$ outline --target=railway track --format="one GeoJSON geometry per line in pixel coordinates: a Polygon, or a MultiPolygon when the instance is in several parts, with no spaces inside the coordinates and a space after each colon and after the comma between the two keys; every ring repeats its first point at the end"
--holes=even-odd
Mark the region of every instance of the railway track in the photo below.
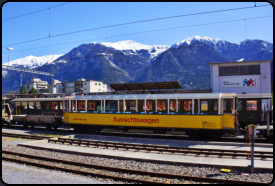
{"type": "MultiPolygon", "coordinates": [[[[158,145],[150,145],[136,144],[130,143],[108,142],[92,140],[69,139],[60,138],[56,139],[48,139],[48,143],[52,142],[57,143],[74,145],[90,147],[89,146],[97,147],[101,146],[107,148],[115,148],[116,150],[120,149],[127,150],[144,151],[148,152],[152,152],[165,153],[163,152],[174,154],[180,154],[184,155],[191,154],[198,156],[202,154],[206,157],[210,156],[211,155],[217,155],[220,157],[228,156],[233,158],[240,157],[244,157],[248,158],[252,155],[249,152],[245,151],[238,150],[216,149],[209,149],[193,148],[164,146],[158,145]]],[[[260,158],[263,160],[267,158],[272,158],[273,160],[273,152],[258,151],[254,151],[254,157],[260,158]]]]}
{"type": "MultiPolygon", "coordinates": [[[[186,135],[182,135],[162,134],[157,134],[139,133],[121,132],[103,131],[99,132],[101,133],[93,133],[93,135],[115,136],[126,137],[146,138],[162,139],[177,140],[190,140],[190,138],[186,135]]],[[[222,137],[222,138],[214,140],[214,139],[209,140],[210,141],[229,142],[237,142],[246,143],[248,139],[243,138],[229,137],[222,137]]],[[[90,132],[80,131],[82,132],[76,132],[73,130],[66,129],[62,129],[58,129],[54,131],[71,134],[79,133],[77,134],[90,134],[90,132]]],[[[256,137],[255,142],[260,143],[273,143],[273,141],[269,141],[264,138],[257,138],[256,137]]],[[[3,126],[7,128],[21,129],[25,130],[27,129],[21,126],[15,126],[9,125],[11,126],[3,126]]],[[[54,130],[49,130],[44,127],[36,127],[32,128],[32,129],[44,131],[52,131],[54,130]]],[[[200,141],[203,139],[191,139],[194,141],[200,141]]],[[[204,139],[202,140],[207,140],[208,141],[208,139],[204,139]]]]}
{"type": "Polygon", "coordinates": [[[29,139],[40,140],[54,138],[52,137],[44,136],[32,135],[20,134],[12,133],[8,133],[2,132],[2,137],[9,137],[20,138],[29,139]]]}
{"type": "Polygon", "coordinates": [[[74,173],[82,175],[97,177],[129,182],[149,184],[166,184],[173,183],[173,179],[179,179],[184,181],[189,180],[206,183],[212,183],[235,184],[265,184],[267,183],[259,182],[243,181],[212,178],[200,177],[169,174],[153,172],[149,172],[129,169],[125,169],[114,167],[109,167],[82,163],[57,159],[50,158],[17,153],[16,152],[4,151],[2,149],[2,160],[13,162],[50,169],[57,170],[74,173]],[[112,176],[114,172],[119,172],[123,173],[132,174],[134,178],[130,178],[119,176],[112,176]],[[158,178],[168,178],[163,182],[158,182],[153,180],[158,180],[158,178]],[[76,166],[73,168],[63,168],[67,165],[71,165],[76,166]],[[82,167],[90,168],[90,171],[83,171],[82,167]],[[146,175],[146,180],[140,178],[136,179],[138,177],[146,175]],[[100,174],[98,170],[105,170],[104,174],[100,174]],[[53,162],[52,165],[47,164],[47,162],[53,162]],[[65,166],[62,166],[59,164],[63,164],[65,166]],[[58,163],[59,165],[55,165],[58,163]]]}

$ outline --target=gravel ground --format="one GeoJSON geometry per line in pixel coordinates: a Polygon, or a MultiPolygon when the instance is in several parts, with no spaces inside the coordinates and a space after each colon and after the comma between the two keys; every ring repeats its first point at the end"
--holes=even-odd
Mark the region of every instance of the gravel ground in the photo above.
{"type": "Polygon", "coordinates": [[[77,175],[73,175],[70,173],[66,173],[54,171],[27,166],[22,165],[14,163],[6,162],[2,162],[2,179],[5,184],[106,184],[107,182],[96,181],[90,178],[89,178],[82,176],[77,175]]]}
{"type": "MultiPolygon", "coordinates": [[[[160,164],[144,162],[138,162],[130,160],[122,160],[107,158],[88,156],[77,155],[69,154],[58,152],[42,150],[35,149],[24,147],[16,146],[16,141],[11,141],[6,138],[2,138],[2,150],[6,150],[26,154],[42,156],[46,157],[66,160],[99,165],[115,167],[132,169],[145,171],[175,174],[193,176],[208,177],[226,179],[230,179],[248,181],[261,182],[270,183],[273,179],[273,174],[269,173],[257,173],[251,174],[247,176],[241,175],[237,173],[223,173],[218,169],[210,167],[196,167],[176,165],[172,165],[160,164]]],[[[114,175],[118,175],[126,177],[135,177],[135,175],[131,175],[120,173],[113,173],[114,175]]],[[[185,180],[176,180],[172,183],[183,183],[185,180]]],[[[200,183],[191,181],[187,183],[200,183]]],[[[146,178],[146,180],[150,180],[150,178],[146,178]]],[[[65,167],[70,168],[70,165],[65,167]]],[[[118,182],[111,182],[114,183],[120,183],[118,182]]],[[[22,140],[18,140],[18,141],[22,142],[22,140]]]]}

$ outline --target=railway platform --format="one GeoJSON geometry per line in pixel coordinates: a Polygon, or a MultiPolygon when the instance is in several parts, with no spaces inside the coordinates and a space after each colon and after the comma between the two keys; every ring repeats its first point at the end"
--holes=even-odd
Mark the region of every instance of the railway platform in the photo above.
{"type": "MultiPolygon", "coordinates": [[[[203,155],[195,156],[197,155],[185,155],[175,154],[173,155],[165,153],[155,153],[137,152],[133,150],[125,151],[127,150],[116,150],[100,148],[87,147],[72,145],[66,145],[52,143],[48,143],[48,140],[41,140],[24,143],[20,143],[19,146],[31,147],[46,150],[50,150],[69,153],[87,155],[97,156],[110,158],[125,159],[140,161],[146,161],[158,163],[162,162],[164,163],[182,165],[189,166],[206,166],[220,168],[225,168],[234,170],[250,172],[250,168],[251,160],[244,157],[239,157],[235,158],[229,157],[224,157],[220,158],[216,156],[211,156],[206,157],[203,155]]],[[[244,150],[250,149],[250,147],[243,144],[227,144],[215,142],[215,143],[209,144],[203,141],[199,143],[198,141],[194,142],[191,141],[187,142],[174,142],[176,141],[171,142],[163,140],[151,140],[141,141],[145,139],[140,139],[139,144],[162,145],[195,148],[229,149],[233,149],[244,150]]],[[[260,158],[255,158],[254,163],[254,172],[273,172],[273,158],[268,158],[264,160],[258,159],[260,158]]],[[[96,140],[107,141],[113,141],[126,142],[137,143],[137,139],[118,139],[119,137],[111,139],[110,137],[106,136],[106,138],[101,138],[96,140]]],[[[62,138],[95,140],[92,135],[70,135],[62,137],[62,138]]],[[[273,144],[266,144],[266,146],[259,147],[255,146],[255,151],[266,151],[273,152],[273,144]]]]}

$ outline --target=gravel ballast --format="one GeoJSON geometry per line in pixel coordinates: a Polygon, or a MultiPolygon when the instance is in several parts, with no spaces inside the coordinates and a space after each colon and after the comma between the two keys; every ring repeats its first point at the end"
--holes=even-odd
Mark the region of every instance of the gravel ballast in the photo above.
{"type": "MultiPolygon", "coordinates": [[[[207,177],[225,179],[229,179],[245,181],[261,182],[270,183],[273,178],[273,173],[254,173],[247,176],[241,175],[238,173],[224,173],[219,171],[221,170],[211,167],[196,167],[177,165],[171,165],[161,164],[146,162],[139,162],[131,160],[122,160],[107,158],[88,156],[70,154],[58,152],[44,150],[34,149],[26,147],[17,146],[16,141],[14,140],[9,140],[9,138],[2,138],[2,150],[5,150],[25,154],[33,155],[65,160],[91,164],[129,169],[139,170],[151,172],[156,172],[174,174],[192,176],[207,177]]],[[[60,171],[50,171],[50,175],[56,175],[58,178],[63,176],[59,176],[60,171]]],[[[99,178],[95,178],[95,180],[100,181],[107,181],[110,183],[122,183],[103,179],[99,178]]],[[[11,181],[11,179],[17,178],[14,176],[9,179],[2,173],[3,182],[4,180],[11,181]]],[[[42,184],[43,179],[48,176],[39,176],[40,170],[36,177],[40,179],[42,184]]],[[[66,179],[69,181],[64,183],[75,183],[74,178],[72,180],[66,179]]],[[[79,176],[81,180],[84,178],[93,180],[91,178],[87,178],[84,176],[79,176]]],[[[31,177],[25,180],[34,181],[31,177]]],[[[18,143],[22,143],[22,139],[18,139],[18,143]]],[[[191,181],[188,183],[200,183],[191,181]]],[[[10,184],[15,182],[5,182],[10,184]]],[[[62,173],[66,175],[71,176],[66,173],[62,173]]],[[[182,181],[177,181],[178,183],[182,183],[182,181]]],[[[20,170],[17,174],[21,174],[20,170]]],[[[4,165],[3,167],[3,171],[4,173],[4,165]]],[[[71,166],[65,166],[68,168],[71,166]]],[[[128,176],[126,173],[124,176],[128,176]]],[[[89,181],[84,183],[90,183],[89,181]]],[[[46,181],[45,183],[50,183],[46,181]]]]}

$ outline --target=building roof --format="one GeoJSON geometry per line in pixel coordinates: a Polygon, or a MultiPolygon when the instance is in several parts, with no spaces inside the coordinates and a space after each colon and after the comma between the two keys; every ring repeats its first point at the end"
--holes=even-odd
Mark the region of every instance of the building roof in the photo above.
{"type": "Polygon", "coordinates": [[[138,90],[155,89],[177,89],[182,88],[178,81],[172,81],[168,82],[155,82],[137,83],[130,83],[114,84],[110,84],[110,87],[116,91],[131,90],[138,90]]]}
{"type": "Polygon", "coordinates": [[[245,61],[235,62],[237,61],[231,62],[211,62],[207,64],[235,64],[233,63],[237,64],[248,63],[253,63],[266,62],[270,62],[272,59],[268,60],[264,60],[252,61],[245,61]]]}

